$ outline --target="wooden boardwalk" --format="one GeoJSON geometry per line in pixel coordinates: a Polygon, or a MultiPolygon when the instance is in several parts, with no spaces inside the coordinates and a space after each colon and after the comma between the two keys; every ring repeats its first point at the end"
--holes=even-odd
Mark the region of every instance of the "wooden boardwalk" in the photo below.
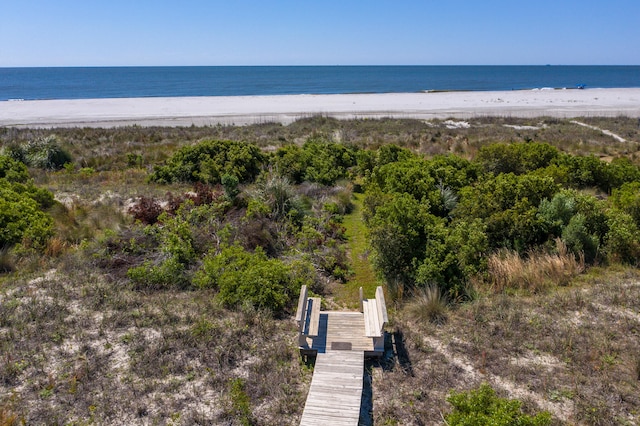
{"type": "Polygon", "coordinates": [[[296,316],[299,332],[299,347],[302,354],[316,355],[316,362],[310,388],[300,424],[312,426],[319,425],[358,425],[360,414],[364,374],[364,356],[381,356],[384,351],[384,327],[388,320],[382,287],[377,287],[375,299],[364,299],[360,288],[360,312],[338,311],[320,311],[321,299],[308,296],[307,287],[302,286],[296,316]]]}
{"type": "Polygon", "coordinates": [[[364,363],[364,351],[334,351],[318,353],[311,384],[300,424],[302,426],[335,425],[354,426],[358,424],[360,413],[361,400],[363,385],[364,363]]]}

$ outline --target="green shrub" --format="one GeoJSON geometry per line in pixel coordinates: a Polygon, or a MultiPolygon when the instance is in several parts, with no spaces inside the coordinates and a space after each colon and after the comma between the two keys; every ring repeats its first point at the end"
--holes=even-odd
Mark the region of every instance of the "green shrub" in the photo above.
{"type": "Polygon", "coordinates": [[[21,243],[27,246],[40,249],[45,247],[47,241],[53,234],[53,221],[51,217],[40,209],[39,203],[27,195],[14,191],[12,187],[0,180],[0,247],[10,246],[21,243]]]}
{"type": "Polygon", "coordinates": [[[637,225],[640,226],[640,182],[631,182],[624,184],[619,188],[613,190],[610,199],[613,205],[631,215],[637,225]]]}
{"type": "Polygon", "coordinates": [[[605,192],[611,191],[611,180],[607,163],[594,156],[576,156],[564,154],[555,159],[554,163],[565,169],[566,173],[567,183],[570,187],[579,189],[582,188],[593,187],[598,188],[605,192]]]}
{"type": "Polygon", "coordinates": [[[424,259],[426,238],[425,230],[428,224],[434,225],[440,219],[429,213],[429,204],[420,202],[410,195],[398,193],[386,194],[376,191],[368,191],[365,200],[365,208],[364,217],[369,230],[370,243],[373,249],[373,263],[377,270],[389,283],[412,284],[415,280],[415,267],[424,259]]]}
{"type": "Polygon", "coordinates": [[[599,246],[599,238],[588,231],[586,224],[586,219],[584,215],[580,213],[574,215],[562,232],[562,240],[573,254],[577,255],[584,254],[585,261],[589,263],[593,261],[596,257],[599,246]]]}
{"type": "Polygon", "coordinates": [[[543,219],[546,227],[550,235],[554,236],[558,236],[562,233],[562,229],[570,222],[571,218],[575,215],[576,211],[575,193],[571,191],[561,191],[553,196],[552,200],[546,199],[542,200],[539,207],[538,212],[543,219]]]}
{"type": "Polygon", "coordinates": [[[483,384],[479,389],[466,392],[452,392],[447,400],[453,407],[453,411],[444,417],[449,426],[543,426],[551,424],[551,415],[546,411],[533,416],[522,413],[520,401],[502,398],[498,397],[493,389],[488,384],[483,384]]]}
{"type": "Polygon", "coordinates": [[[207,140],[192,146],[187,146],[180,149],[162,166],[156,166],[153,173],[149,179],[154,182],[163,183],[192,182],[200,182],[210,184],[219,184],[224,175],[235,176],[239,182],[249,182],[257,176],[265,159],[264,155],[256,145],[237,141],[207,140]]]}
{"type": "Polygon", "coordinates": [[[23,163],[16,159],[6,155],[0,155],[0,179],[4,179],[9,182],[18,183],[27,183],[29,179],[29,174],[27,168],[23,163]]]}
{"type": "Polygon", "coordinates": [[[234,175],[228,174],[224,174],[221,178],[221,183],[224,189],[226,195],[228,199],[233,199],[239,194],[240,190],[238,189],[239,181],[238,177],[234,175]]]}
{"type": "Polygon", "coordinates": [[[605,245],[604,249],[609,260],[637,264],[640,256],[640,230],[631,216],[627,213],[614,208],[607,211],[609,230],[605,237],[605,245]]]}
{"type": "Polygon", "coordinates": [[[302,283],[297,280],[290,267],[280,260],[268,258],[259,246],[252,254],[237,245],[224,247],[218,254],[213,253],[206,256],[201,269],[197,273],[193,283],[198,287],[219,289],[218,298],[226,307],[237,307],[248,303],[259,308],[264,308],[280,314],[287,310],[296,296],[302,283]]]}
{"type": "Polygon", "coordinates": [[[538,244],[543,243],[547,238],[544,219],[538,213],[538,207],[544,199],[552,199],[555,193],[559,191],[559,186],[549,177],[532,174],[518,175],[509,173],[495,176],[491,174],[485,175],[472,186],[467,186],[461,189],[459,202],[452,213],[452,217],[464,219],[477,218],[483,219],[490,247],[515,249],[522,253],[538,244]]]}
{"type": "Polygon", "coordinates": [[[0,248],[12,246],[21,243],[26,247],[32,247],[38,249],[44,248],[48,239],[53,235],[53,221],[50,215],[41,210],[50,207],[54,202],[52,193],[44,189],[37,188],[30,179],[26,168],[23,164],[5,156],[0,156],[0,248]]]}
{"type": "Polygon", "coordinates": [[[138,289],[143,289],[156,290],[174,288],[184,288],[188,285],[189,281],[185,273],[185,265],[181,263],[174,257],[170,257],[155,265],[152,261],[147,261],[140,266],[131,268],[127,271],[127,275],[138,289]]]}
{"type": "Polygon", "coordinates": [[[427,228],[426,239],[424,246],[424,258],[417,268],[416,275],[416,284],[420,286],[427,286],[435,284],[448,296],[454,300],[467,296],[465,292],[466,285],[471,277],[486,270],[486,255],[488,251],[488,242],[483,222],[478,219],[471,222],[459,222],[447,227],[442,221],[427,228]]]}
{"type": "Polygon", "coordinates": [[[538,169],[546,167],[559,156],[559,151],[554,147],[548,144],[540,143],[519,143],[517,144],[492,144],[481,148],[476,159],[486,172],[491,172],[496,174],[505,173],[523,174],[531,172],[538,169]]]}
{"type": "Polygon", "coordinates": [[[347,177],[349,170],[357,164],[357,148],[345,145],[329,142],[318,139],[309,139],[302,147],[291,145],[285,146],[277,150],[274,156],[274,164],[278,172],[296,183],[300,183],[304,181],[315,182],[325,185],[333,185],[336,181],[347,177]]]}

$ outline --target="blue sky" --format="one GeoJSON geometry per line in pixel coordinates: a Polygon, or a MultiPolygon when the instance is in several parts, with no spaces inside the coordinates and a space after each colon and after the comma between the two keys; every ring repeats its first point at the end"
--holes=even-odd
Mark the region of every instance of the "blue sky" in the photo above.
{"type": "Polygon", "coordinates": [[[329,65],[414,64],[421,65],[498,64],[617,64],[640,65],[640,0],[406,0],[326,0],[322,1],[194,0],[0,0],[0,66],[217,65],[329,65]]]}

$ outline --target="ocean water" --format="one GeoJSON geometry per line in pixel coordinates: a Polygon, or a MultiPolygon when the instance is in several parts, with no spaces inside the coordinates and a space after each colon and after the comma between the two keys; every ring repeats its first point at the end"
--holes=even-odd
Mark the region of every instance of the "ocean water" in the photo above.
{"type": "Polygon", "coordinates": [[[640,87],[640,66],[224,66],[220,67],[109,67],[35,68],[0,68],[0,101],[20,99],[74,99],[97,98],[261,95],[414,92],[437,90],[468,90],[472,91],[513,90],[544,88],[571,88],[584,85],[588,88],[617,88],[640,87]]]}

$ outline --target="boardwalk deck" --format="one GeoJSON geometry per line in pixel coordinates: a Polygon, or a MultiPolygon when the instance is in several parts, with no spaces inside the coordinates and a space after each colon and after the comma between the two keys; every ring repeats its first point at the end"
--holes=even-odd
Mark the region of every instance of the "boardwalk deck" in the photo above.
{"type": "Polygon", "coordinates": [[[384,327],[388,320],[382,287],[376,288],[376,299],[364,299],[360,288],[361,312],[337,311],[312,311],[320,305],[320,299],[308,298],[306,287],[302,287],[296,320],[299,325],[299,347],[302,354],[309,355],[317,355],[312,381],[300,424],[309,426],[320,425],[357,425],[359,421],[363,382],[365,356],[381,356],[384,351],[384,327]],[[305,321],[315,324],[313,332],[308,332],[304,325],[305,321]],[[305,320],[305,316],[312,319],[305,320]]]}
{"type": "Polygon", "coordinates": [[[366,356],[375,355],[381,355],[384,349],[384,343],[383,338],[377,339],[373,339],[365,335],[365,324],[364,315],[359,312],[321,311],[319,319],[319,328],[317,336],[313,336],[299,335],[299,347],[303,353],[312,355],[325,353],[333,349],[344,350],[347,346],[353,351],[364,351],[366,356]]]}
{"type": "Polygon", "coordinates": [[[328,425],[345,425],[356,426],[359,420],[363,384],[364,362],[364,351],[331,350],[325,353],[319,353],[317,357],[312,381],[300,424],[305,426],[328,425]]]}

